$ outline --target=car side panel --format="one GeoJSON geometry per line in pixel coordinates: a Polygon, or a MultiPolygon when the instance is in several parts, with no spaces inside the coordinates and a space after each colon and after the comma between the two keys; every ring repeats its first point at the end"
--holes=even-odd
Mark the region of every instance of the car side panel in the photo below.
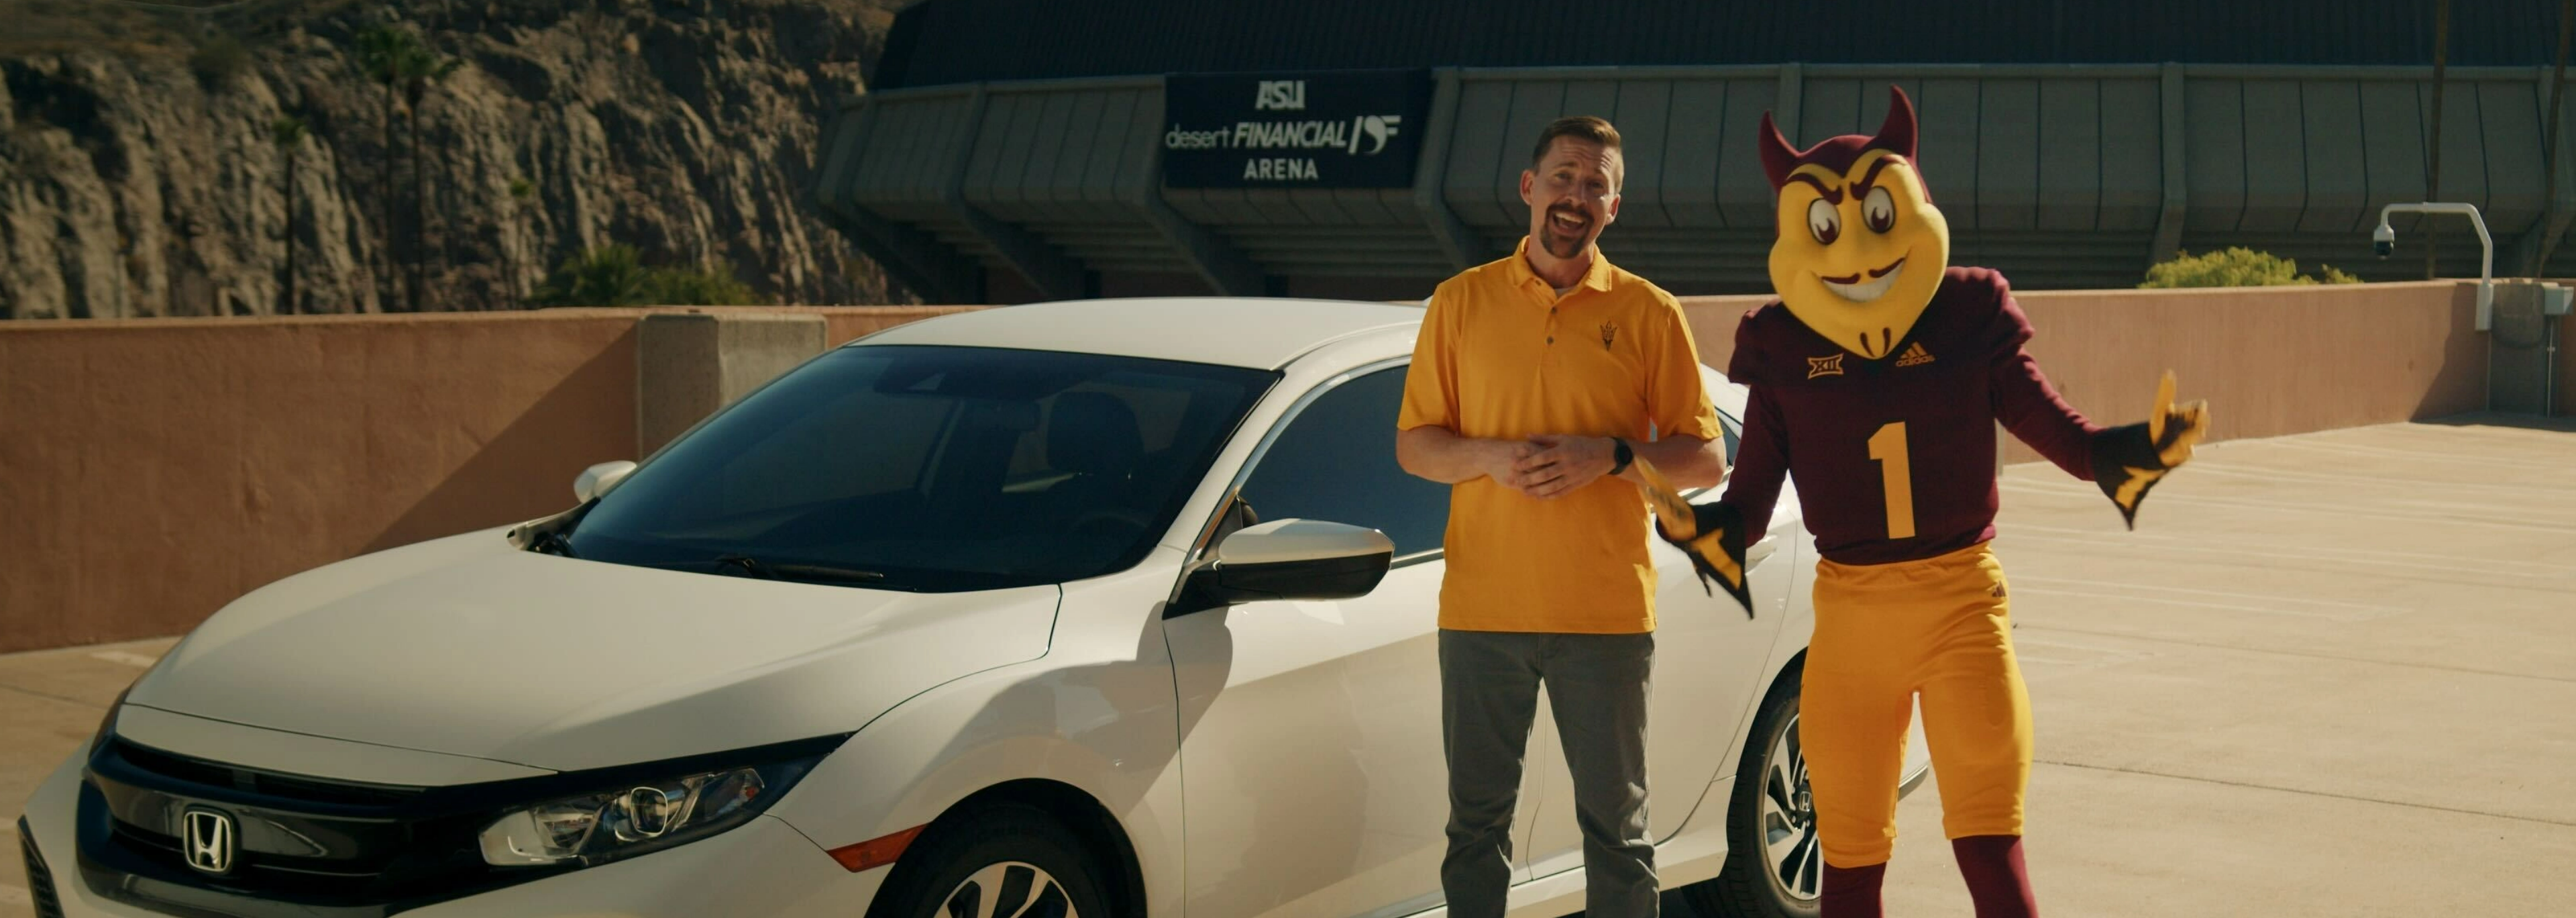
{"type": "Polygon", "coordinates": [[[1159,616],[1177,569],[1177,553],[1159,549],[1137,568],[1120,574],[1067,584],[1058,627],[1045,658],[962,677],[912,698],[865,727],[771,811],[829,850],[928,824],[971,795],[1007,781],[1041,779],[1069,785],[1096,800],[1124,829],[1139,861],[1150,909],[1157,914],[1179,914],[1182,876],[1181,776],[1171,667],[1159,616]]]}
{"type": "Polygon", "coordinates": [[[1441,902],[1438,873],[1445,847],[1446,775],[1441,747],[1440,696],[1435,613],[1441,566],[1433,562],[1394,570],[1370,595],[1338,602],[1262,602],[1202,611],[1165,622],[1176,660],[1188,777],[1190,865],[1188,911],[1236,918],[1334,918],[1404,915],[1441,902]]]}

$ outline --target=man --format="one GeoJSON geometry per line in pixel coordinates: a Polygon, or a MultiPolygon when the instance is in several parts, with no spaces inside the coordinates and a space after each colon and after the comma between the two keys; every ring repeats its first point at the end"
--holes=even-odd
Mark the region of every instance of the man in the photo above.
{"type": "Polygon", "coordinates": [[[1684,487],[1715,485],[1725,474],[1719,422],[1701,384],[1695,348],[1678,304],[1668,293],[1603,259],[1596,240],[1616,218],[1624,166],[1618,133],[1602,118],[1561,118],[1543,129],[1519,189],[1530,210],[1528,235],[1514,254],[1443,282],[1429,302],[1399,417],[1398,461],[1409,473],[1453,486],[1440,614],[1444,744],[1452,801],[1442,878],[1452,918],[1502,918],[1510,872],[1510,828],[1539,687],[1546,684],[1575,790],[1577,820],[1585,839],[1587,914],[1593,918],[1649,918],[1657,914],[1657,886],[1646,810],[1645,715],[1652,651],[1654,585],[1640,459],[1684,487]]]}

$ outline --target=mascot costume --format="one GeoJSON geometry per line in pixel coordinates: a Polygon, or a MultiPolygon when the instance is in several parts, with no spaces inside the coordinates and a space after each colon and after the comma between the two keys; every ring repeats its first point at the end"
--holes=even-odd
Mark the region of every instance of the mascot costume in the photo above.
{"type": "Polygon", "coordinates": [[[1768,267],[1778,299],[1744,316],[1728,376],[1751,387],[1739,455],[1729,488],[1717,502],[1693,506],[1651,480],[1648,490],[1664,537],[1688,548],[1704,579],[1720,581],[1741,599],[1745,537],[1765,531],[1785,474],[1795,474],[1820,555],[1814,589],[1815,629],[1805,667],[1799,726],[1823,847],[1822,909],[1826,918],[1878,917],[1880,882],[1892,849],[1903,749],[1918,693],[1950,840],[1980,918],[2035,914],[2020,843],[2033,736],[2028,701],[2011,644],[2006,581],[1988,545],[1998,504],[1995,421],[2078,479],[2095,480],[2133,528],[2138,504],[2157,481],[2188,458],[2209,417],[2199,402],[2176,408],[2167,372],[2146,423],[2106,429],[2091,423],[2060,399],[2023,346],[2033,332],[2000,273],[1980,267],[1948,267],[1949,232],[1915,164],[1915,112],[1901,90],[1892,90],[1890,111],[1876,136],[1837,136],[1800,152],[1763,116],[1761,158],[1777,195],[1777,239],[1768,267]]]}

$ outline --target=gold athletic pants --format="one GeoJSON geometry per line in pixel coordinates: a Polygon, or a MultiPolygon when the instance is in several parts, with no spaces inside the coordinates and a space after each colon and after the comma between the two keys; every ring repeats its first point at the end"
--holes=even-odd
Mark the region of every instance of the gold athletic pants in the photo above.
{"type": "Polygon", "coordinates": [[[1826,863],[1855,869],[1885,862],[1891,855],[1904,749],[1917,692],[1945,816],[1946,836],[2020,835],[2033,743],[2028,699],[2012,648],[2005,582],[2000,565],[1984,543],[1934,558],[1881,565],[1845,565],[1820,560],[1814,589],[1815,631],[1804,670],[1800,729],[1826,863]]]}

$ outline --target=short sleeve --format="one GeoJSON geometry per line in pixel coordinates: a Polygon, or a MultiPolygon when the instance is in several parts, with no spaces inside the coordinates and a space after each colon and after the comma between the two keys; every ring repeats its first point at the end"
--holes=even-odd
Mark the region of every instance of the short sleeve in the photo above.
{"type": "Polygon", "coordinates": [[[1706,391],[1695,341],[1678,302],[1659,295],[1657,307],[1662,333],[1649,346],[1648,365],[1647,406],[1658,436],[1683,435],[1706,441],[1718,441],[1723,435],[1714,406],[1706,391]]]}
{"type": "Polygon", "coordinates": [[[1962,293],[1973,297],[1980,315],[1984,316],[1984,326],[1978,334],[1989,360],[1999,362],[2017,357],[2034,332],[2026,316],[2012,299],[2007,279],[1999,272],[1982,270],[1972,273],[1964,273],[1956,278],[1962,293]]]}
{"type": "Polygon", "coordinates": [[[1758,386],[1762,384],[1761,368],[1765,359],[1763,351],[1761,326],[1770,318],[1767,314],[1768,309],[1785,307],[1767,306],[1748,311],[1739,321],[1735,330],[1735,346],[1725,371],[1729,381],[1739,385],[1758,386]]]}
{"type": "Polygon", "coordinates": [[[1441,427],[1456,431],[1459,404],[1455,354],[1457,314],[1462,305],[1452,284],[1443,284],[1429,300],[1406,380],[1397,422],[1398,431],[1427,426],[1441,427]]]}

